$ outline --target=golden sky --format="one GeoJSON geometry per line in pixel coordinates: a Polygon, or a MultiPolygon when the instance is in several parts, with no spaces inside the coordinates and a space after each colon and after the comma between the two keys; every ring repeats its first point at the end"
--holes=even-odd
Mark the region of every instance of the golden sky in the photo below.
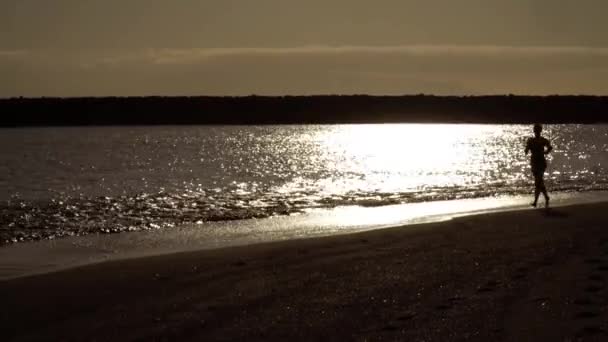
{"type": "Polygon", "coordinates": [[[365,93],[370,94],[403,94],[422,93],[445,94],[608,94],[608,1],[602,0],[324,0],[120,0],[0,0],[0,96],[208,95],[365,93]]]}

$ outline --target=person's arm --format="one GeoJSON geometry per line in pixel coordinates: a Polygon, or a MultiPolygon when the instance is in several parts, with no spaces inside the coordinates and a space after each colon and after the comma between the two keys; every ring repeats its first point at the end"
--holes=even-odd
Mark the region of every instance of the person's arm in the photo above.
{"type": "Polygon", "coordinates": [[[549,154],[553,149],[553,148],[549,141],[547,139],[546,144],[546,146],[545,155],[549,154]]]}

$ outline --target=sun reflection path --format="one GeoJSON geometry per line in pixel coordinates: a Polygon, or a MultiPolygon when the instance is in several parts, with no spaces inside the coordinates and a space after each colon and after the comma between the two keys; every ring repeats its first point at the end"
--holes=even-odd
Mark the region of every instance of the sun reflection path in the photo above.
{"type": "Polygon", "coordinates": [[[323,192],[330,193],[346,193],[350,191],[383,192],[387,193],[415,191],[429,187],[462,186],[481,182],[487,173],[496,173],[503,165],[497,165],[496,160],[506,159],[512,154],[513,144],[504,143],[508,135],[515,134],[510,127],[483,125],[423,124],[385,124],[383,125],[337,125],[309,137],[317,141],[322,159],[328,163],[325,167],[332,170],[332,177],[316,182],[324,187],[323,192]]]}

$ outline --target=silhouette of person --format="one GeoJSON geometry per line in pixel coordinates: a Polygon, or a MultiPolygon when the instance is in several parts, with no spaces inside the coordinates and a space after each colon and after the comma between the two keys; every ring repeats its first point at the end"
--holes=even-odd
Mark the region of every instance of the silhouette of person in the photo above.
{"type": "Polygon", "coordinates": [[[553,148],[548,140],[541,136],[542,128],[541,124],[535,124],[533,128],[534,133],[534,137],[528,138],[525,150],[526,155],[531,151],[531,170],[534,177],[535,184],[534,201],[531,206],[536,207],[540,193],[544,194],[545,202],[545,206],[549,207],[549,197],[544,182],[544,174],[547,167],[547,162],[544,156],[551,152],[553,148]]]}

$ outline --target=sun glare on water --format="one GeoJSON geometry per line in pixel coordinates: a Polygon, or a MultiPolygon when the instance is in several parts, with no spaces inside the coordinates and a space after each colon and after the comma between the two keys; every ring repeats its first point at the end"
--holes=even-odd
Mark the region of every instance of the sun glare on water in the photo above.
{"type": "MultiPolygon", "coordinates": [[[[337,126],[328,131],[321,132],[318,138],[325,153],[331,156],[335,169],[356,176],[362,181],[374,184],[376,191],[390,191],[419,188],[427,184],[439,184],[446,185],[473,182],[485,158],[476,144],[492,144],[492,137],[505,133],[497,131],[496,126],[478,125],[419,124],[386,124],[382,125],[351,125],[337,126]]],[[[333,187],[340,187],[339,183],[333,187]]],[[[497,153],[495,150],[488,153],[497,153]]],[[[489,146],[488,150],[495,146],[489,146]]]]}

